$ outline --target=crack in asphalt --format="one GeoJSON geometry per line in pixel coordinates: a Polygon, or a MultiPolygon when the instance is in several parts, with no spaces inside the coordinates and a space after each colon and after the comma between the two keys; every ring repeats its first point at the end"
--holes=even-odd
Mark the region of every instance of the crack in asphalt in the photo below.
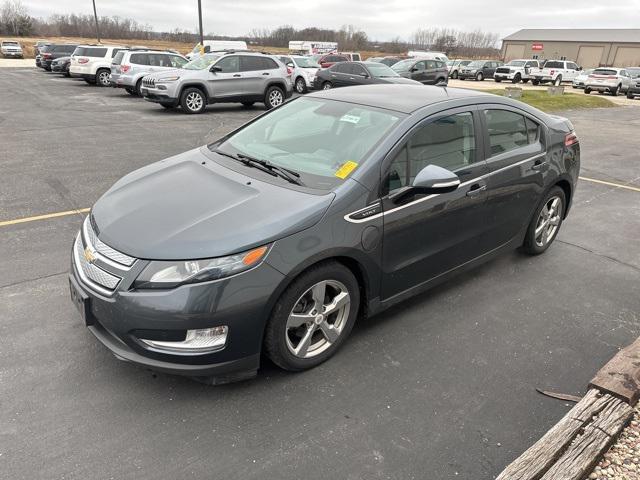
{"type": "Polygon", "coordinates": [[[0,290],[19,285],[39,280],[50,278],[68,273],[68,269],[64,271],[45,275],[29,279],[22,280],[12,283],[0,286],[0,290]]]}
{"type": "Polygon", "coordinates": [[[630,268],[640,273],[640,267],[634,265],[615,258],[592,250],[586,247],[566,241],[562,240],[556,239],[556,241],[563,244],[572,246],[587,252],[606,259],[610,260],[616,263],[630,268]]]}

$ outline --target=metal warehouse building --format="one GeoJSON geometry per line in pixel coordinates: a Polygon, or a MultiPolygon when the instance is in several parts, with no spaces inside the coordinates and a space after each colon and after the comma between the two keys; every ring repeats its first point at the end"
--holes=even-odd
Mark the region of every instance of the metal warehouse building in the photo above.
{"type": "Polygon", "coordinates": [[[523,29],[503,39],[502,52],[505,61],[520,58],[530,58],[568,60],[574,61],[582,67],[615,66],[621,67],[632,66],[640,66],[640,29],[523,29]]]}

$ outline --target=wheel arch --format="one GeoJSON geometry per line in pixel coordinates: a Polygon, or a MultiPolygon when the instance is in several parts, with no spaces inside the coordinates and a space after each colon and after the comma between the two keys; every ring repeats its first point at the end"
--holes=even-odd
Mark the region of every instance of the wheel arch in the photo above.
{"type": "Polygon", "coordinates": [[[281,89],[285,95],[286,96],[287,91],[285,82],[282,80],[276,79],[278,80],[272,80],[267,83],[264,94],[266,95],[266,92],[270,87],[275,86],[281,89]]]}
{"type": "Polygon", "coordinates": [[[190,88],[196,88],[200,90],[203,94],[207,103],[209,103],[209,97],[207,91],[207,89],[205,85],[199,82],[189,82],[181,86],[177,98],[180,99],[182,98],[182,95],[185,89],[190,88]]]}
{"type": "Polygon", "coordinates": [[[563,191],[565,195],[566,206],[563,218],[567,218],[569,207],[571,205],[573,189],[571,182],[565,178],[560,178],[554,183],[552,187],[556,186],[560,187],[563,191]]]}

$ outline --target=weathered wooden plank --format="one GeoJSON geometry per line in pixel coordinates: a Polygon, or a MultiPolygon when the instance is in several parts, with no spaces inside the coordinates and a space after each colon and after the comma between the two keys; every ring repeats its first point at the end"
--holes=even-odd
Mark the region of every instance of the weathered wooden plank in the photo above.
{"type": "Polygon", "coordinates": [[[640,399],[640,337],[635,342],[618,352],[596,375],[591,381],[589,385],[590,388],[597,388],[601,390],[612,394],[624,400],[630,405],[635,405],[640,399]]]}
{"type": "Polygon", "coordinates": [[[607,395],[613,400],[593,421],[584,428],[584,432],[577,437],[557,461],[544,475],[540,480],[581,480],[590,473],[598,461],[601,455],[605,453],[617,436],[631,419],[633,415],[633,408],[621,400],[607,395]]]}
{"type": "Polygon", "coordinates": [[[620,401],[608,395],[604,395],[592,388],[563,418],[532,446],[513,462],[498,476],[496,480],[538,480],[546,473],[568,447],[586,425],[590,423],[594,417],[613,403],[620,401]]]}

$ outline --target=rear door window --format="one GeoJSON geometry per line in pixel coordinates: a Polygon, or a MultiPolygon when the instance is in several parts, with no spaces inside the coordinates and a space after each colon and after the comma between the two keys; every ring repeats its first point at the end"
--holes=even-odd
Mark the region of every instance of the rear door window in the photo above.
{"type": "Polygon", "coordinates": [[[435,69],[436,67],[436,62],[432,60],[427,60],[426,63],[426,68],[429,69],[435,69]]]}
{"type": "Polygon", "coordinates": [[[564,68],[564,62],[554,61],[547,61],[545,64],[545,68],[549,68],[548,69],[552,68],[556,69],[560,69],[564,68]]]}
{"type": "Polygon", "coordinates": [[[262,65],[262,69],[265,70],[272,70],[277,69],[279,68],[277,63],[272,59],[267,57],[263,57],[259,59],[262,65]]]}
{"type": "Polygon", "coordinates": [[[491,156],[497,155],[520,148],[536,141],[537,137],[537,125],[530,121],[529,128],[524,116],[514,112],[506,110],[493,109],[484,111],[489,138],[491,156]],[[533,133],[534,127],[536,130],[535,136],[533,133]]]}
{"type": "Polygon", "coordinates": [[[79,47],[78,50],[82,50],[75,54],[89,57],[104,57],[107,52],[107,48],[93,47],[79,47]]]}
{"type": "Polygon", "coordinates": [[[365,69],[362,65],[356,64],[351,64],[352,70],[352,74],[362,76],[368,75],[367,71],[365,69]]]}
{"type": "Polygon", "coordinates": [[[264,63],[260,60],[264,60],[262,58],[251,56],[241,56],[240,59],[240,71],[257,71],[264,70],[264,63]]]}
{"type": "Polygon", "coordinates": [[[130,62],[133,64],[140,65],[150,65],[150,62],[149,55],[145,53],[138,53],[134,54],[131,54],[130,58],[130,62]]]}

